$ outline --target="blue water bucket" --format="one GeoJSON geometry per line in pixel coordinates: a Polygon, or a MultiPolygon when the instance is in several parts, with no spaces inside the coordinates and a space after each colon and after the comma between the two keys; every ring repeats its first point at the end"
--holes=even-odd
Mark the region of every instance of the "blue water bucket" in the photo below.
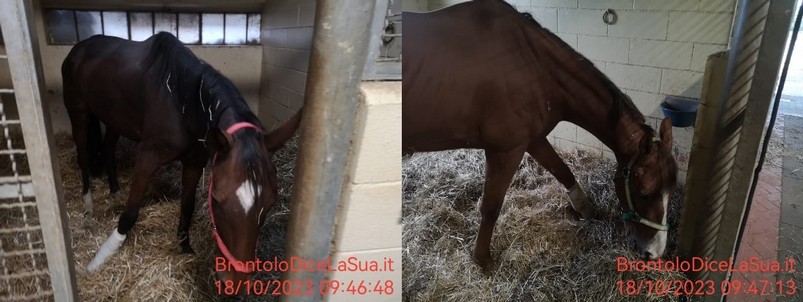
{"type": "Polygon", "coordinates": [[[661,104],[661,109],[664,115],[665,116],[670,118],[673,127],[689,127],[694,125],[699,105],[699,101],[696,99],[673,96],[667,96],[661,104]]]}

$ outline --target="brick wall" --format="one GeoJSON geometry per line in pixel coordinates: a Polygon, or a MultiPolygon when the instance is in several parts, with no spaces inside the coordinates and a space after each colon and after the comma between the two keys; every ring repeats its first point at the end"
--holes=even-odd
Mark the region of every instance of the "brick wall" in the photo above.
{"type": "Polygon", "coordinates": [[[329,296],[326,301],[401,301],[401,174],[401,143],[399,134],[401,133],[401,82],[365,82],[360,85],[360,97],[347,170],[349,176],[344,186],[338,214],[335,236],[335,245],[332,256],[335,261],[344,260],[352,256],[361,261],[377,261],[381,263],[389,259],[393,261],[393,272],[336,272],[329,277],[334,280],[363,280],[374,283],[380,281],[391,280],[394,286],[392,295],[370,294],[362,298],[341,294],[329,296]]]}
{"type": "Polygon", "coordinates": [[[299,110],[303,103],[310,53],[312,44],[315,8],[315,0],[277,0],[266,2],[262,15],[262,36],[263,52],[259,115],[266,127],[270,128],[287,119],[294,113],[299,110]]]}
{"type": "MultiPolygon", "coordinates": [[[[655,128],[663,116],[658,106],[667,94],[699,98],[707,55],[727,48],[736,0],[507,0],[521,11],[530,12],[541,25],[552,31],[574,48],[587,57],[631,98],[642,113],[648,116],[648,123],[655,128]],[[618,21],[613,25],[606,25],[602,20],[603,13],[607,8],[614,9],[618,16],[618,21]]],[[[550,141],[559,148],[565,150],[580,148],[598,151],[602,154],[612,156],[611,152],[588,132],[572,124],[563,122],[549,136],[550,141]]],[[[674,128],[673,131],[678,161],[681,171],[685,173],[693,134],[693,128],[674,128]]],[[[429,0],[428,10],[438,9],[464,1],[454,0],[429,0]]]]}

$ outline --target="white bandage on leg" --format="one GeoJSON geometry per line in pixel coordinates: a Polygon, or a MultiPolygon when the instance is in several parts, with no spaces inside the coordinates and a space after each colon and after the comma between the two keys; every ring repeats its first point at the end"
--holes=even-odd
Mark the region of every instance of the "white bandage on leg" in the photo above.
{"type": "Polygon", "coordinates": [[[85,210],[90,214],[94,213],[93,212],[93,204],[91,191],[87,191],[87,192],[84,196],[83,194],[83,199],[85,207],[85,210]]]}
{"type": "Polygon", "coordinates": [[[588,199],[586,195],[582,189],[579,184],[575,184],[568,192],[570,200],[571,205],[575,211],[579,212],[583,218],[587,219],[592,217],[593,213],[593,206],[588,199]]]}
{"type": "Polygon", "coordinates": [[[110,256],[117,252],[120,247],[126,238],[126,235],[118,233],[117,229],[115,228],[107,240],[100,248],[95,257],[89,264],[86,268],[91,272],[97,270],[106,260],[110,256]]]}

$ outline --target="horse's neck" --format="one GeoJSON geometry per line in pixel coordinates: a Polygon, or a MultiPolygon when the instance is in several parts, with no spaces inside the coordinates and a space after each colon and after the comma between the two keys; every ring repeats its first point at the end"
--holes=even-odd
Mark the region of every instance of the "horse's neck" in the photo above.
{"type": "Polygon", "coordinates": [[[546,30],[527,24],[523,29],[531,43],[539,47],[533,47],[535,56],[541,69],[550,72],[556,83],[550,83],[552,87],[559,87],[564,101],[563,115],[562,119],[571,122],[588,131],[612,150],[619,161],[628,160],[638,151],[638,144],[644,132],[641,127],[642,121],[638,121],[625,111],[632,109],[623,108],[618,121],[610,121],[612,110],[617,110],[616,100],[609,83],[600,72],[593,70],[590,63],[578,53],[572,50],[556,36],[548,34],[546,30]]]}
{"type": "MultiPolygon", "coordinates": [[[[216,126],[220,129],[224,131],[233,125],[237,123],[243,122],[247,122],[252,123],[251,119],[236,113],[244,110],[241,108],[234,108],[241,104],[227,104],[229,105],[221,108],[222,111],[214,122],[216,126]]],[[[261,124],[257,122],[254,122],[254,126],[261,127],[261,124]]]]}
{"type": "Polygon", "coordinates": [[[566,103],[569,105],[565,109],[569,117],[567,120],[577,125],[581,128],[587,131],[597,138],[612,151],[619,162],[628,162],[638,151],[639,144],[644,134],[642,127],[642,122],[636,120],[627,113],[623,111],[619,116],[618,120],[614,122],[610,121],[610,111],[615,109],[613,97],[606,99],[583,99],[575,98],[566,103]],[[603,104],[604,111],[592,110],[589,109],[599,106],[603,104]],[[598,112],[604,112],[602,115],[598,112]]]}
{"type": "Polygon", "coordinates": [[[570,87],[563,88],[564,112],[563,120],[571,122],[588,131],[612,150],[619,161],[628,161],[638,150],[638,144],[644,132],[641,127],[642,121],[638,121],[625,111],[631,109],[623,108],[617,121],[611,121],[611,112],[624,104],[615,105],[617,101],[602,74],[590,69],[586,62],[577,58],[578,54],[553,46],[549,51],[550,62],[543,65],[554,65],[549,68],[553,74],[553,79],[563,82],[552,87],[570,87]]]}

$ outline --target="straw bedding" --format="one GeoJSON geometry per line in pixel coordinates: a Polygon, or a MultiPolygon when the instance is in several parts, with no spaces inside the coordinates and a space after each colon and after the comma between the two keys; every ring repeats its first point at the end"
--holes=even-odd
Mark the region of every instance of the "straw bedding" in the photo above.
{"type": "MultiPolygon", "coordinates": [[[[567,209],[568,197],[565,189],[547,172],[528,156],[522,162],[507,193],[491,244],[491,250],[497,262],[496,274],[487,278],[471,258],[474,240],[479,228],[480,215],[476,205],[482,194],[485,164],[482,150],[456,150],[445,152],[414,154],[403,159],[403,281],[405,301],[616,301],[631,299],[637,301],[674,301],[680,297],[650,296],[629,297],[620,295],[616,285],[619,280],[638,279],[684,279],[684,274],[663,272],[629,273],[616,273],[615,257],[624,255],[631,259],[638,259],[626,246],[618,200],[615,195],[611,179],[616,162],[578,151],[561,154],[598,210],[598,219],[580,221],[567,209]]],[[[678,188],[670,202],[669,223],[677,226],[682,188],[678,188]]],[[[675,255],[677,229],[669,232],[666,256],[675,255]]]]}
{"type": "MultiPolygon", "coordinates": [[[[190,232],[191,243],[195,251],[193,255],[179,253],[176,232],[179,218],[181,170],[179,163],[171,163],[158,170],[150,182],[138,220],[121,249],[94,273],[88,273],[86,266],[115,227],[128,195],[128,183],[132,174],[136,149],[135,143],[122,138],[117,149],[118,173],[122,189],[114,196],[110,196],[105,176],[92,178],[92,192],[96,212],[91,216],[85,213],[81,196],[80,170],[77,165],[75,145],[69,135],[59,134],[55,138],[59,164],[67,206],[78,286],[82,300],[93,301],[128,301],[139,300],[162,301],[204,301],[219,298],[214,283],[213,258],[214,244],[211,238],[206,202],[208,179],[208,172],[204,175],[196,193],[196,208],[190,232]]],[[[264,259],[283,258],[286,228],[289,215],[289,198],[292,187],[296,144],[294,139],[273,157],[278,171],[280,200],[271,208],[260,234],[258,257],[264,259]]],[[[256,273],[255,278],[264,280],[281,278],[279,274],[256,273]]],[[[271,300],[273,297],[249,297],[249,300],[271,300]]]]}

